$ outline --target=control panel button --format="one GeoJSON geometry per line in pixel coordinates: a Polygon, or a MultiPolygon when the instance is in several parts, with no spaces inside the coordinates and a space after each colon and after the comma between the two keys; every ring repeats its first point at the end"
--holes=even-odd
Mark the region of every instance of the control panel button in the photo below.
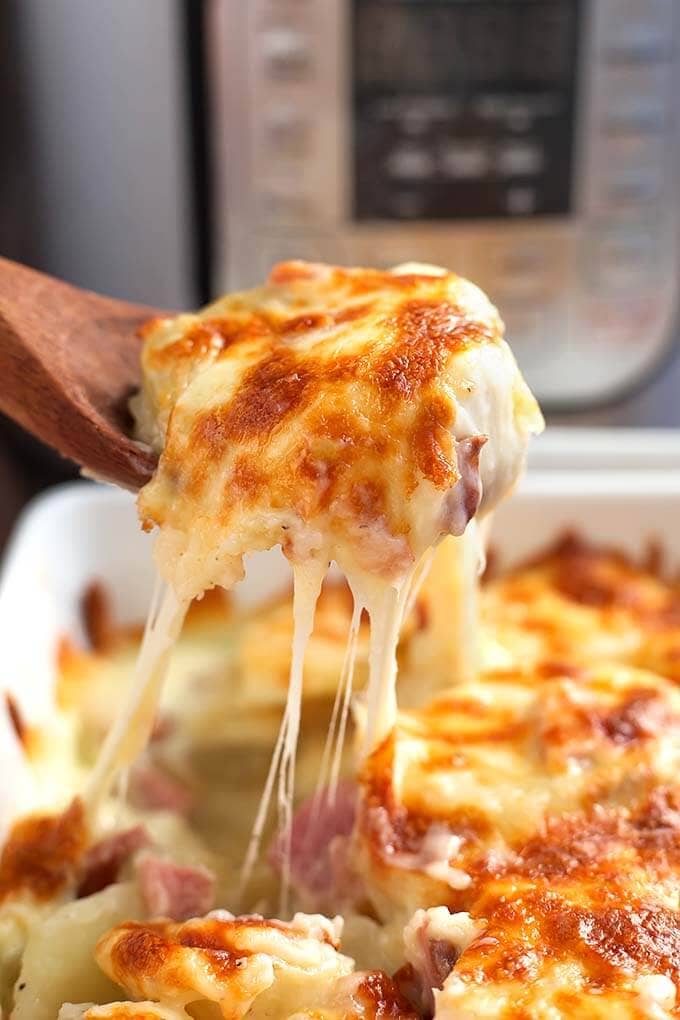
{"type": "Polygon", "coordinates": [[[482,141],[461,141],[448,143],[441,154],[440,161],[441,169],[447,176],[457,179],[474,179],[486,177],[490,164],[490,158],[487,144],[482,141]]]}
{"type": "Polygon", "coordinates": [[[602,35],[601,54],[605,59],[617,62],[652,62],[669,59],[673,53],[674,0],[603,0],[601,12],[602,35]]]}
{"type": "Polygon", "coordinates": [[[419,96],[398,94],[371,99],[366,107],[372,118],[378,121],[396,122],[407,133],[419,134],[424,127],[428,128],[436,122],[450,122],[460,116],[464,106],[460,99],[446,95],[425,95],[419,96]]]}
{"type": "Polygon", "coordinates": [[[386,170],[391,177],[398,179],[410,179],[415,180],[428,178],[433,174],[435,167],[433,158],[427,150],[410,146],[404,146],[391,151],[386,160],[386,170]]]}
{"type": "Polygon", "coordinates": [[[529,301],[518,301],[514,293],[502,291],[492,296],[499,306],[506,329],[506,336],[511,344],[527,381],[534,390],[545,395],[557,380],[558,389],[561,379],[554,366],[559,365],[561,371],[568,357],[569,330],[567,304],[561,297],[553,298],[543,295],[537,295],[529,301]]]}
{"type": "MultiPolygon", "coordinates": [[[[604,297],[596,295],[584,304],[584,313],[586,320],[584,327],[590,343],[597,350],[599,359],[607,356],[611,358],[612,352],[616,352],[617,356],[612,367],[616,370],[627,346],[639,339],[645,328],[645,324],[637,322],[639,315],[636,308],[638,304],[634,295],[630,298],[625,291],[620,298],[620,303],[616,304],[604,297]]],[[[605,370],[602,364],[600,371],[605,370]]]]}
{"type": "Polygon", "coordinates": [[[600,116],[602,121],[610,124],[644,121],[657,121],[665,119],[671,112],[673,89],[672,65],[661,64],[651,66],[645,65],[625,66],[615,65],[607,67],[601,74],[600,116]]]}
{"type": "Polygon", "coordinates": [[[590,207],[597,214],[627,213],[662,201],[667,181],[669,137],[661,132],[650,132],[639,134],[609,132],[602,135],[597,144],[590,207]]]}
{"type": "MultiPolygon", "coordinates": [[[[548,234],[539,235],[531,229],[516,224],[510,230],[493,234],[491,243],[472,238],[466,247],[473,250],[474,262],[471,266],[472,279],[479,278],[485,288],[511,296],[514,303],[533,305],[535,301],[554,300],[556,296],[569,288],[572,247],[570,240],[563,231],[553,230],[548,234]]],[[[504,316],[505,308],[501,305],[501,311],[504,316]]]]}
{"type": "Polygon", "coordinates": [[[293,109],[280,108],[274,110],[266,116],[264,126],[265,136],[268,146],[288,154],[300,155],[306,152],[309,144],[310,128],[310,121],[293,109]]]}
{"type": "Polygon", "coordinates": [[[502,293],[493,296],[503,310],[503,318],[507,337],[519,356],[534,358],[542,353],[554,357],[554,347],[547,340],[550,335],[550,327],[545,307],[539,302],[533,302],[529,307],[525,304],[518,305],[509,294],[502,293]]]}
{"type": "Polygon", "coordinates": [[[604,200],[601,211],[622,212],[648,206],[659,201],[662,194],[662,167],[635,168],[621,171],[611,175],[604,186],[604,200]]]}
{"type": "Polygon", "coordinates": [[[584,263],[591,266],[590,286],[599,291],[632,293],[640,290],[641,286],[655,277],[658,266],[657,243],[652,233],[647,230],[621,227],[604,229],[600,233],[587,239],[585,253],[588,257],[584,263]]]}
{"type": "Polygon", "coordinates": [[[310,221],[314,215],[314,205],[307,194],[281,185],[264,183],[258,190],[256,194],[256,214],[261,220],[279,223],[294,223],[302,221],[310,221]]]}
{"type": "Polygon", "coordinates": [[[516,140],[503,145],[499,148],[497,160],[497,170],[503,176],[533,176],[541,173],[544,168],[544,153],[541,146],[528,140],[516,140]]]}
{"type": "Polygon", "coordinates": [[[311,66],[311,54],[306,35],[301,32],[282,27],[269,29],[261,35],[261,49],[267,69],[273,77],[286,79],[298,77],[304,74],[311,66]]]}

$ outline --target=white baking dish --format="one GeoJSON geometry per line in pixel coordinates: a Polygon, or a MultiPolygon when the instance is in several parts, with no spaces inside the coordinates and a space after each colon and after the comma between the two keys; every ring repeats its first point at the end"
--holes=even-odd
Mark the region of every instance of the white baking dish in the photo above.
{"type": "MultiPolygon", "coordinates": [[[[51,713],[56,647],[63,634],[80,636],[79,598],[92,579],[102,580],[111,596],[117,618],[124,622],[143,620],[153,583],[152,539],[140,531],[132,496],[112,488],[78,481],[52,490],[35,500],[22,517],[9,548],[0,580],[0,648],[2,652],[2,686],[13,694],[28,721],[38,723],[51,713]]],[[[505,564],[524,557],[547,543],[568,526],[577,528],[593,539],[614,544],[632,552],[640,552],[651,537],[661,540],[671,567],[680,565],[680,439],[668,435],[660,446],[649,436],[646,455],[640,433],[633,444],[635,469],[606,470],[596,465],[595,450],[606,464],[608,447],[614,464],[627,464],[621,435],[615,457],[612,451],[617,440],[587,433],[569,445],[562,434],[551,453],[546,443],[542,463],[554,464],[556,470],[531,470],[514,496],[496,514],[491,541],[505,564]],[[586,470],[559,469],[559,465],[577,463],[579,444],[586,470]]],[[[24,804],[31,782],[5,712],[0,711],[0,765],[12,779],[0,794],[0,825],[24,804]]],[[[275,552],[256,556],[249,564],[246,577],[236,596],[253,603],[286,583],[288,567],[280,554],[275,552]]]]}
{"type": "Polygon", "coordinates": [[[529,468],[532,473],[535,469],[584,471],[589,470],[674,470],[680,472],[680,431],[672,429],[595,428],[575,427],[551,427],[531,444],[529,454],[529,468]]]}

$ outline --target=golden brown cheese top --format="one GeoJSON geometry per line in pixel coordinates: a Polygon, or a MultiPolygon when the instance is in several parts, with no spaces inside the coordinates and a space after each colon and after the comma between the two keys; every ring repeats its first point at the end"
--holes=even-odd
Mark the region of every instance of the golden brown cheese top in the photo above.
{"type": "Polygon", "coordinates": [[[100,1006],[77,1006],[66,1004],[60,1011],[58,1020],[186,1020],[187,1014],[183,1009],[167,1008],[158,1003],[148,1002],[116,1002],[100,1006]]]}
{"type": "Polygon", "coordinates": [[[419,1015],[401,992],[394,980],[381,970],[355,973],[340,979],[333,988],[319,989],[318,1009],[296,1013],[295,1020],[418,1020],[419,1015]]]}
{"type": "Polygon", "coordinates": [[[593,545],[569,533],[554,546],[530,562],[487,584],[483,593],[482,610],[485,631],[500,651],[500,662],[507,661],[509,669],[542,668],[547,675],[578,670],[578,666],[608,659],[639,665],[680,681],[680,584],[664,577],[654,556],[638,562],[616,550],[593,545]]]}
{"type": "Polygon", "coordinates": [[[88,844],[88,832],[82,802],[76,798],[63,813],[55,815],[29,815],[15,822],[4,844],[0,858],[0,903],[19,894],[28,894],[39,901],[49,900],[64,890],[72,880],[88,844]]]}
{"type": "MultiPolygon", "coordinates": [[[[419,1015],[401,993],[393,980],[383,971],[370,971],[351,974],[331,984],[319,983],[315,991],[313,1008],[286,1007],[282,1002],[276,1004],[277,1012],[273,1015],[266,1004],[261,1011],[256,1007],[247,1014],[255,1020],[267,1020],[274,1016],[282,1020],[419,1020],[419,1015]]],[[[100,1006],[66,1006],[60,1012],[58,1020],[186,1020],[187,1014],[182,1007],[174,1007],[152,1002],[119,1002],[100,1006]]],[[[236,1015],[232,1010],[232,1006],[228,1001],[224,1003],[225,1015],[231,1018],[236,1015]]]]}
{"type": "Polygon", "coordinates": [[[579,677],[546,678],[499,674],[454,689],[450,696],[419,712],[402,712],[395,733],[367,762],[361,778],[361,802],[356,849],[359,869],[374,907],[384,919],[413,912],[416,908],[444,903],[456,909],[468,909],[488,876],[534,841],[543,839],[552,819],[599,806],[635,810],[659,789],[674,785],[680,760],[680,691],[670,682],[641,670],[615,665],[582,672],[579,677]]]}
{"type": "MultiPolygon", "coordinates": [[[[680,873],[680,695],[670,668],[663,677],[650,672],[677,638],[677,585],[663,581],[654,564],[637,564],[610,550],[596,550],[570,538],[536,561],[487,586],[481,601],[487,631],[499,633],[518,662],[458,687],[423,710],[402,713],[395,734],[369,760],[362,773],[359,819],[349,862],[351,886],[361,890],[362,907],[383,918],[407,920],[413,909],[432,903],[468,911],[483,930],[462,952],[436,999],[436,1020],[491,1017],[518,1020],[560,1016],[581,1020],[661,1020],[679,1015],[680,943],[678,880],[680,873]],[[541,643],[523,659],[522,639],[538,633],[541,643]]],[[[131,996],[151,1001],[63,1009],[59,1020],[176,1020],[186,1002],[205,999],[232,1016],[278,1015],[303,1020],[414,1019],[421,1014],[404,999],[403,986],[380,971],[353,973],[331,926],[308,919],[296,925],[219,914],[180,925],[165,921],[121,924],[102,939],[97,955],[102,968],[131,996]]],[[[22,891],[41,902],[69,887],[87,840],[77,801],[61,816],[23,819],[16,825],[0,859],[0,893],[5,900],[22,891]]],[[[287,644],[290,621],[278,602],[243,623],[250,666],[272,625],[287,644]]],[[[341,643],[351,606],[342,590],[330,587],[320,619],[325,640],[341,643]]],[[[227,618],[223,608],[201,605],[190,630],[213,619],[220,634],[227,618]]],[[[99,654],[110,656],[119,641],[110,620],[99,654]]],[[[427,601],[421,598],[411,626],[427,627],[427,601]]]]}
{"type": "Polygon", "coordinates": [[[680,856],[680,799],[676,790],[658,790],[633,813],[625,809],[596,809],[554,821],[524,847],[516,859],[485,884],[471,906],[472,915],[487,921],[482,934],[463,952],[439,999],[441,1020],[468,1009],[474,1015],[520,1019],[553,1009],[566,1016],[664,1017],[676,1002],[675,986],[680,986],[680,912],[677,901],[677,880],[680,856]]]}
{"type": "Polygon", "coordinates": [[[252,916],[234,917],[223,910],[180,924],[168,921],[141,923],[131,922],[117,926],[103,936],[97,945],[96,958],[103,971],[131,995],[173,1005],[204,1001],[217,1003],[225,1016],[243,1017],[258,999],[261,1009],[266,1002],[273,1015],[285,1016],[303,1007],[328,984],[351,972],[353,962],[337,952],[338,940],[332,922],[318,916],[296,915],[289,923],[252,916]]]}
{"type": "Polygon", "coordinates": [[[499,315],[480,290],[456,275],[437,270],[384,272],[287,262],[275,268],[264,287],[226,297],[197,314],[152,322],[143,335],[144,394],[136,409],[142,435],[162,450],[158,471],[140,495],[139,508],[147,528],[157,524],[164,533],[167,560],[185,554],[184,567],[175,569],[175,581],[183,591],[211,586],[220,574],[235,574],[243,552],[280,543],[292,558],[304,558],[317,547],[370,573],[397,579],[440,533],[461,532],[479,502],[478,460],[485,442],[481,471],[487,501],[496,503],[520,472],[529,431],[540,429],[540,415],[505,342],[499,315]]]}

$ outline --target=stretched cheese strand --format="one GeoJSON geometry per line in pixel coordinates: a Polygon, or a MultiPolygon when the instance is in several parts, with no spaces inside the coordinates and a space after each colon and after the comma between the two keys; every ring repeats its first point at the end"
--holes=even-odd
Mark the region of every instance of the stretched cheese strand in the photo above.
{"type": "Polygon", "coordinates": [[[435,546],[424,553],[418,566],[411,585],[404,611],[404,619],[407,619],[413,610],[422,587],[426,584],[436,553],[438,546],[435,546]]]}
{"type": "MultiPolygon", "coordinates": [[[[391,614],[394,609],[393,598],[388,594],[396,589],[377,588],[373,604],[378,607],[375,611],[379,623],[375,623],[371,615],[371,662],[369,668],[369,692],[372,692],[378,718],[383,713],[383,722],[376,727],[376,743],[393,727],[396,716],[396,650],[403,621],[412,610],[420,589],[430,569],[434,554],[434,548],[425,552],[420,561],[398,589],[397,601],[400,605],[396,616],[386,619],[381,613],[391,614]],[[381,645],[382,638],[377,637],[374,647],[373,636],[378,626],[383,626],[386,637],[394,642],[392,649],[381,645]],[[389,604],[386,610],[380,606],[381,598],[387,598],[389,604]]],[[[328,801],[331,806],[335,803],[351,699],[359,626],[364,607],[363,603],[355,594],[353,612],[344,659],[340,685],[337,692],[327,738],[323,754],[320,775],[315,794],[317,812],[324,788],[328,786],[328,801]],[[326,781],[328,750],[335,732],[339,701],[342,697],[342,707],[328,783],[326,781]]],[[[369,741],[369,724],[367,720],[366,731],[367,746],[369,741]]],[[[369,693],[369,718],[370,714],[371,693],[369,693]]]]}
{"type": "Polygon", "coordinates": [[[327,798],[330,805],[334,805],[336,798],[340,767],[351,700],[359,629],[363,607],[355,600],[342,666],[340,682],[337,689],[324,747],[314,796],[311,827],[314,828],[323,799],[327,798]]]}
{"type": "Polygon", "coordinates": [[[422,594],[426,609],[426,621],[424,627],[412,636],[409,646],[409,658],[418,665],[422,681],[405,707],[412,707],[426,703],[453,684],[474,679],[478,670],[478,599],[479,575],[484,563],[484,551],[481,530],[473,519],[461,537],[446,536],[433,551],[430,569],[422,584],[422,594]]]}
{"type": "Polygon", "coordinates": [[[374,581],[361,593],[370,617],[369,672],[366,705],[366,719],[360,759],[365,759],[393,728],[397,716],[396,682],[397,668],[396,651],[405,610],[418,569],[417,564],[398,585],[374,581]]]}
{"type": "Polygon", "coordinates": [[[304,656],[313,625],[316,606],[327,564],[318,560],[294,567],[294,628],[290,671],[286,705],[262,795],[260,799],[239,881],[239,898],[242,898],[250,880],[259,854],[262,836],[267,818],[274,786],[278,777],[279,823],[285,840],[283,868],[282,899],[287,899],[290,876],[290,855],[292,828],[292,807],[294,788],[294,774],[301,708],[304,656]]]}
{"type": "MultiPolygon", "coordinates": [[[[242,897],[250,880],[258,855],[275,782],[278,778],[279,830],[283,838],[281,915],[288,914],[295,764],[301,707],[304,654],[312,630],[315,610],[326,565],[316,561],[294,568],[294,629],[291,665],[286,707],[241,873],[239,893],[242,897]]],[[[396,720],[396,650],[405,609],[417,579],[421,580],[425,574],[419,562],[398,586],[375,580],[365,585],[360,598],[356,594],[341,684],[343,699],[341,736],[335,751],[332,776],[332,789],[336,791],[350,696],[359,624],[364,603],[368,609],[370,619],[369,680],[367,696],[367,714],[362,757],[366,757],[393,727],[396,720]]],[[[355,593],[360,588],[355,580],[349,584],[355,593]]]]}
{"type": "Polygon", "coordinates": [[[294,625],[289,683],[284,721],[285,733],[279,775],[278,803],[279,811],[279,828],[284,840],[280,912],[282,916],[287,916],[290,884],[293,809],[296,760],[302,702],[304,658],[313,627],[316,608],[322,584],[328,565],[326,561],[312,560],[304,564],[294,566],[294,625]]]}
{"type": "MultiPolygon", "coordinates": [[[[369,680],[367,696],[367,716],[362,757],[366,756],[391,730],[396,720],[396,650],[405,609],[413,590],[426,574],[421,561],[412,569],[398,586],[375,580],[364,585],[361,597],[356,596],[360,586],[355,579],[350,585],[354,594],[354,608],[339,690],[333,714],[337,720],[340,691],[342,695],[341,725],[333,759],[330,793],[335,797],[350,700],[359,625],[365,603],[370,619],[369,680]]],[[[278,779],[279,831],[283,840],[280,915],[288,914],[290,882],[295,763],[301,710],[304,656],[313,625],[316,606],[326,568],[326,561],[311,561],[294,567],[294,628],[290,672],[286,706],[240,876],[239,895],[242,899],[251,878],[259,853],[274,786],[278,779]]],[[[316,786],[317,811],[322,790],[316,786]]],[[[322,766],[322,778],[328,764],[322,766]]]]}
{"type": "Polygon", "coordinates": [[[343,690],[343,698],[337,740],[332,760],[328,788],[328,796],[330,805],[335,806],[342,757],[350,708],[359,631],[364,606],[355,600],[349,635],[347,648],[343,665],[344,682],[341,686],[343,690]]]}
{"type": "MultiPolygon", "coordinates": [[[[359,629],[364,606],[361,600],[355,596],[352,616],[343,663],[340,685],[337,690],[322,758],[319,777],[315,790],[313,820],[318,815],[325,790],[329,805],[335,805],[350,706],[359,629]]],[[[377,649],[377,658],[381,664],[373,674],[374,690],[385,691],[377,696],[379,701],[384,703],[387,716],[378,731],[389,731],[395,720],[390,714],[396,715],[396,694],[391,694],[389,689],[391,684],[393,692],[396,684],[396,646],[403,621],[412,610],[421,586],[426,578],[431,566],[435,550],[431,549],[424,554],[414,570],[405,581],[401,598],[403,605],[396,627],[396,641],[393,652],[377,649]]],[[[374,626],[371,620],[371,635],[374,626]]]]}
{"type": "Polygon", "coordinates": [[[90,818],[95,818],[98,809],[118,776],[130,765],[146,746],[152,730],[171,649],[180,631],[188,607],[188,603],[179,603],[171,588],[158,581],[154,592],[142,642],[135,665],[132,681],[122,707],[106,737],[96,762],[83,799],[90,818]]]}
{"type": "Polygon", "coordinates": [[[448,682],[465,682],[474,680],[478,671],[478,598],[480,565],[483,559],[483,548],[476,520],[471,520],[462,536],[448,536],[444,541],[450,552],[450,562],[434,563],[433,570],[441,569],[445,575],[441,578],[440,597],[432,608],[435,614],[448,611],[448,618],[439,622],[438,633],[450,670],[448,682]]]}
{"type": "Polygon", "coordinates": [[[244,905],[243,901],[246,890],[252,877],[253,871],[259,855],[262,837],[268,814],[274,785],[280,770],[281,761],[287,728],[287,705],[286,705],[280,726],[265,783],[258,806],[242,867],[239,879],[237,908],[242,910],[244,905]]]}

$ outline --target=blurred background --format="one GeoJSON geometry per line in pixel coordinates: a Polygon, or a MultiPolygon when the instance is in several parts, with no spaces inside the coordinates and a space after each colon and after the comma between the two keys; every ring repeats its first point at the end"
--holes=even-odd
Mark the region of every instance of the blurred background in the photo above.
{"type": "MultiPolygon", "coordinates": [[[[480,283],[499,306],[521,365],[553,423],[645,427],[680,427],[680,362],[677,339],[679,133],[678,113],[680,3],[674,0],[3,0],[0,4],[0,253],[100,292],[170,308],[196,306],[227,288],[253,284],[281,257],[386,265],[415,260],[446,264],[480,283]]],[[[19,507],[34,491],[76,473],[71,466],[0,419],[0,543],[19,507]]]]}

